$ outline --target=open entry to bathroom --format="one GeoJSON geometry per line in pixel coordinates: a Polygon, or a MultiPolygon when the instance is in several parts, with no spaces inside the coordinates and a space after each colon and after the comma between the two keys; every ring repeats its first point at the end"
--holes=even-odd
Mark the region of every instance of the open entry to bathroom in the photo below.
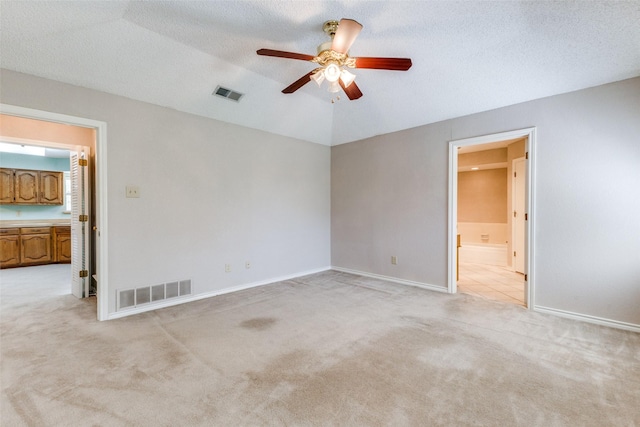
{"type": "Polygon", "coordinates": [[[527,306],[527,292],[525,280],[526,238],[526,161],[527,135],[514,138],[459,146],[455,147],[456,163],[455,197],[456,215],[455,229],[457,246],[456,252],[457,262],[456,287],[458,291],[473,294],[500,301],[527,306]]]}

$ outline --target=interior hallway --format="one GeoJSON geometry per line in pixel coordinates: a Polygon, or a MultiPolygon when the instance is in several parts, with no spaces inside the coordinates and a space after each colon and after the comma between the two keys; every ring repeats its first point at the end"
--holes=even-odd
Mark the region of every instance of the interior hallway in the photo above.
{"type": "Polygon", "coordinates": [[[459,262],[459,279],[457,283],[458,291],[461,292],[490,299],[524,306],[524,276],[511,270],[509,267],[459,262]]]}

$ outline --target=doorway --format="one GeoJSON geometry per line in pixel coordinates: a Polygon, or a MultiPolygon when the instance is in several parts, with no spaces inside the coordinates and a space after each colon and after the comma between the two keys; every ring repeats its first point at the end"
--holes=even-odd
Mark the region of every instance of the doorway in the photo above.
{"type": "MultiPolygon", "coordinates": [[[[87,256],[85,260],[87,266],[91,263],[89,259],[93,258],[92,274],[82,272],[83,281],[75,281],[76,296],[89,296],[89,285],[93,284],[97,303],[97,320],[106,320],[108,315],[106,248],[107,244],[106,233],[106,123],[87,119],[20,107],[0,104],[0,113],[7,117],[20,120],[31,120],[46,126],[63,124],[85,129],[91,129],[94,133],[95,150],[93,150],[94,170],[91,188],[95,198],[93,204],[95,209],[91,212],[91,228],[86,224],[85,235],[83,239],[71,239],[88,248],[92,241],[92,250],[84,251],[87,256]]],[[[15,126],[3,126],[3,140],[10,142],[45,147],[45,146],[79,152],[85,151],[85,156],[90,155],[88,150],[84,150],[76,144],[42,139],[30,133],[35,126],[21,127],[19,123],[15,126]]],[[[85,215],[90,216],[88,211],[85,215]]]]}
{"type": "MultiPolygon", "coordinates": [[[[95,132],[85,128],[47,123],[35,120],[1,115],[3,130],[0,142],[1,165],[5,174],[15,170],[15,176],[25,176],[29,178],[37,172],[40,177],[40,186],[45,187],[41,176],[54,177],[57,184],[49,186],[55,189],[55,196],[47,204],[3,203],[1,207],[2,227],[11,227],[8,231],[20,230],[20,264],[9,264],[22,269],[22,274],[29,275],[50,269],[32,268],[41,265],[61,264],[54,271],[69,271],[66,292],[61,288],[58,292],[69,293],[80,299],[95,295],[95,284],[91,283],[95,261],[94,239],[90,231],[90,221],[95,192],[91,184],[94,166],[90,153],[95,150],[95,132]],[[24,240],[30,238],[33,231],[47,234],[37,235],[37,242],[26,246],[24,240]],[[68,145],[50,140],[73,141],[82,145],[68,145]]],[[[4,187],[11,187],[19,185],[11,179],[4,187]]],[[[23,189],[29,190],[30,180],[25,180],[23,189]]],[[[45,276],[36,282],[46,284],[45,276]]],[[[6,277],[14,277],[4,272],[6,277]]],[[[32,289],[33,294],[39,289],[32,289]]]]}
{"type": "Polygon", "coordinates": [[[491,299],[523,305],[532,309],[533,284],[531,272],[533,263],[532,214],[530,201],[533,193],[533,150],[535,142],[535,128],[452,141],[450,145],[449,210],[449,279],[448,288],[450,293],[461,292],[476,294],[491,299]]]}

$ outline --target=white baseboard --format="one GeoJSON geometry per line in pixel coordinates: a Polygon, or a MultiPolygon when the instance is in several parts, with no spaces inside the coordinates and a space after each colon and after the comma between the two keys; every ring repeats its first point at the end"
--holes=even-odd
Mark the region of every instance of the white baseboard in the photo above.
{"type": "Polygon", "coordinates": [[[439,292],[448,293],[448,288],[420,282],[413,281],[387,276],[355,270],[334,266],[332,266],[331,269],[337,271],[368,277],[374,278],[410,286],[419,287],[425,289],[439,292]]]}
{"type": "Polygon", "coordinates": [[[534,305],[534,311],[542,313],[545,313],[567,318],[614,328],[627,330],[635,332],[640,332],[640,325],[603,318],[562,310],[542,306],[534,305]]]}
{"type": "Polygon", "coordinates": [[[155,310],[196,301],[221,295],[261,286],[321,272],[332,269],[328,266],[321,268],[268,279],[264,280],[208,292],[201,293],[189,296],[174,298],[157,303],[140,306],[115,312],[109,313],[107,320],[117,319],[155,310]]]}
{"type": "MultiPolygon", "coordinates": [[[[111,320],[130,316],[199,300],[283,281],[321,272],[331,270],[379,279],[404,285],[412,286],[443,293],[448,293],[448,289],[440,286],[391,277],[377,274],[334,266],[321,268],[268,279],[251,283],[198,294],[182,298],[177,298],[156,304],[137,307],[116,312],[109,313],[107,320],[111,320]]],[[[543,306],[535,305],[534,311],[558,316],[571,319],[640,333],[640,325],[587,315],[543,306]]]]}

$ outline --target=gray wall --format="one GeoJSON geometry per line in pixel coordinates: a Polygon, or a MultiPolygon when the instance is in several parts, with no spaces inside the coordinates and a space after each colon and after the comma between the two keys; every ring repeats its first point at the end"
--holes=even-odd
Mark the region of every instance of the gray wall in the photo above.
{"type": "Polygon", "coordinates": [[[637,217],[640,207],[640,77],[629,80],[547,98],[332,147],[331,158],[332,265],[377,274],[443,287],[447,287],[447,255],[448,141],[531,127],[537,127],[535,219],[535,300],[537,306],[583,315],[640,325],[640,222],[637,217]],[[391,255],[398,255],[398,265],[390,265],[391,255]]]}
{"type": "Polygon", "coordinates": [[[4,70],[0,82],[3,103],[105,121],[108,126],[109,287],[110,311],[115,307],[115,289],[192,277],[196,293],[209,292],[334,265],[443,287],[447,286],[447,219],[448,141],[452,140],[537,126],[536,214],[536,302],[539,306],[640,325],[640,223],[636,217],[640,209],[640,78],[615,83],[384,135],[332,148],[237,126],[95,91],[4,70]],[[139,185],[141,199],[125,199],[125,185],[139,185]],[[232,263],[233,272],[224,273],[224,263],[232,263]],[[396,267],[390,264],[392,254],[399,258],[396,267]],[[244,270],[244,261],[252,261],[252,269],[244,270]]]}
{"type": "Polygon", "coordinates": [[[225,123],[96,91],[3,70],[0,89],[3,103],[103,121],[107,123],[109,312],[115,311],[116,289],[191,278],[196,293],[205,293],[328,267],[330,263],[330,153],[329,147],[225,123]],[[141,195],[139,199],[125,199],[126,185],[139,185],[141,195]],[[226,263],[232,264],[232,273],[224,273],[226,263]],[[251,261],[251,269],[245,269],[245,261],[251,261]]]}

